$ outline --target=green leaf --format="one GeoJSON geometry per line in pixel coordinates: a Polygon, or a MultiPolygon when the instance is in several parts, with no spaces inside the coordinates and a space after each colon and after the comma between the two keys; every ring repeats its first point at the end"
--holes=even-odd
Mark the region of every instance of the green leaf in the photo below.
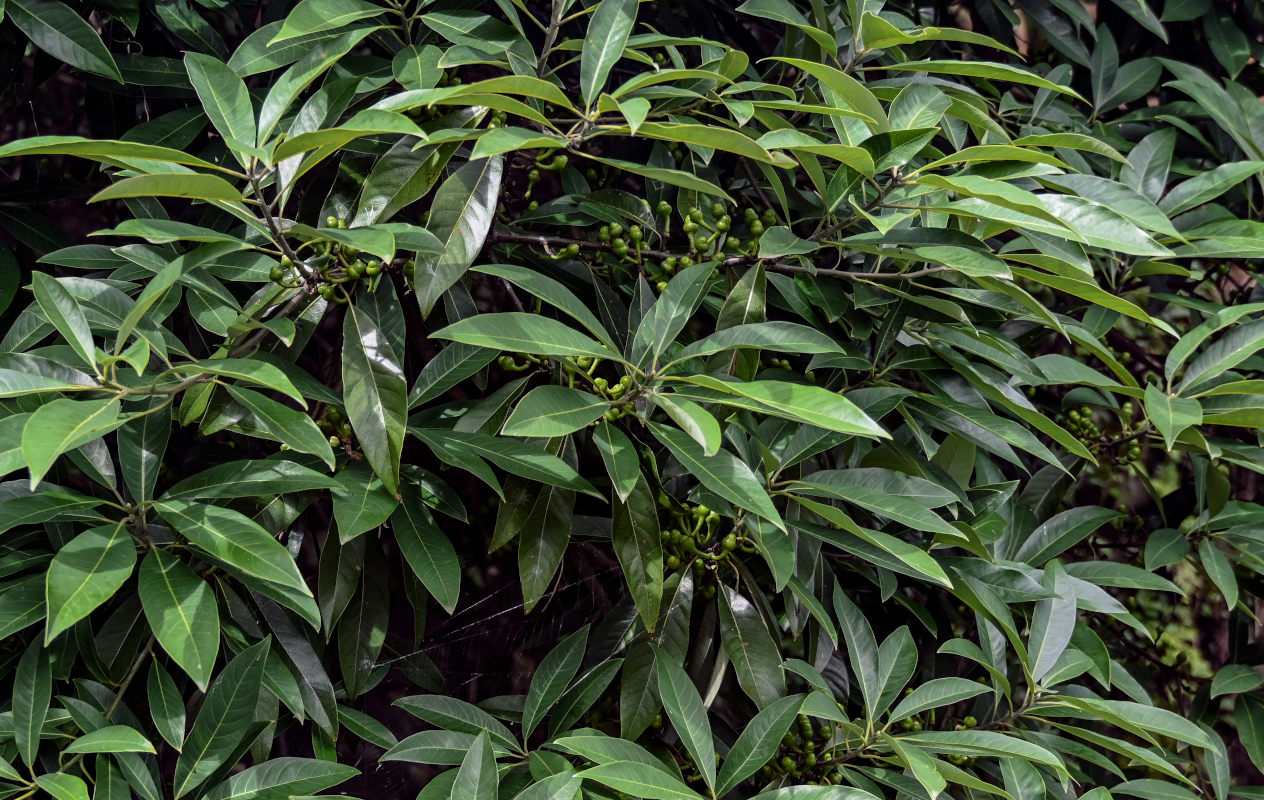
{"type": "Polygon", "coordinates": [[[581,324],[604,344],[616,350],[616,343],[603,325],[586,305],[560,282],[527,268],[508,265],[482,265],[472,268],[472,271],[499,277],[525,290],[565,312],[581,324]]]}
{"type": "Polygon", "coordinates": [[[69,753],[109,753],[132,752],[155,753],[154,747],[146,738],[133,728],[125,725],[111,725],[85,734],[72,741],[63,751],[69,753]]]}
{"type": "Polygon", "coordinates": [[[14,743],[23,762],[29,767],[33,767],[39,748],[42,730],[49,711],[51,696],[52,678],[48,654],[39,640],[34,640],[24,651],[18,662],[12,685],[12,714],[14,743]]]}
{"type": "Polygon", "coordinates": [[[294,38],[324,31],[340,29],[358,20],[372,17],[386,12],[384,8],[359,0],[303,0],[292,9],[286,17],[280,31],[268,44],[269,47],[294,38]]]}
{"type": "Polygon", "coordinates": [[[422,764],[443,765],[459,765],[474,742],[475,736],[467,733],[440,730],[438,731],[424,731],[407,737],[380,757],[379,761],[403,761],[422,764]]]}
{"type": "Polygon", "coordinates": [[[6,7],[9,16],[17,27],[37,46],[48,54],[77,68],[109,78],[122,84],[123,77],[114,58],[92,26],[68,6],[56,0],[10,0],[6,7]]]}
{"type": "Polygon", "coordinates": [[[659,424],[650,422],[649,426],[652,433],[686,469],[689,474],[696,477],[703,485],[725,499],[766,519],[784,531],[785,525],[765,489],[748,466],[729,452],[721,451],[708,456],[700,445],[686,434],[659,424]]]}
{"type": "Polygon", "coordinates": [[[1019,541],[1013,542],[1008,558],[1042,568],[1048,560],[1057,556],[1087,538],[1103,525],[1122,516],[1119,512],[1095,506],[1079,506],[1057,514],[1047,520],[1019,541]]]}
{"type": "Polygon", "coordinates": [[[174,797],[179,798],[193,791],[225,763],[249,730],[262,684],[266,656],[271,645],[271,638],[265,639],[243,650],[224,668],[211,686],[187,737],[174,770],[173,785],[174,797]]]}
{"type": "Polygon", "coordinates": [[[886,131],[890,126],[884,108],[874,95],[864,84],[842,71],[824,64],[803,59],[779,57],[769,59],[786,63],[816,78],[822,85],[832,91],[844,102],[861,115],[872,130],[876,132],[886,131]]]}
{"type": "Polygon", "coordinates": [[[184,64],[191,83],[207,116],[239,162],[248,167],[252,156],[261,154],[256,147],[257,133],[254,108],[248,91],[242,79],[225,64],[212,56],[190,51],[185,53],[184,64]]]}
{"type": "Polygon", "coordinates": [[[72,155],[95,160],[112,165],[125,164],[133,160],[154,161],[187,165],[207,169],[222,169],[214,164],[178,150],[140,142],[112,140],[95,140],[77,136],[38,136],[26,138],[0,145],[0,158],[30,155],[72,155]]]}
{"type": "Polygon", "coordinates": [[[177,531],[203,551],[231,571],[294,589],[310,597],[310,592],[289,552],[267,530],[238,512],[230,509],[182,500],[163,500],[155,503],[154,508],[177,531]]]}
{"type": "Polygon", "coordinates": [[[463,319],[431,334],[432,338],[447,339],[465,344],[491,348],[502,351],[551,356],[588,356],[606,359],[619,359],[617,354],[560,322],[538,315],[520,312],[504,312],[477,315],[463,319]]]}
{"type": "Polygon", "coordinates": [[[102,436],[119,426],[120,401],[114,398],[91,401],[79,401],[60,398],[42,405],[31,414],[22,431],[22,456],[30,471],[30,486],[33,491],[56,460],[59,455],[79,447],[102,436]]]}
{"type": "Polygon", "coordinates": [[[657,504],[648,484],[638,471],[633,480],[633,489],[613,509],[612,532],[612,544],[642,621],[650,632],[654,632],[659,616],[663,590],[663,554],[657,504]]]}
{"type": "Polygon", "coordinates": [[[436,726],[452,731],[473,735],[485,731],[496,741],[510,750],[517,751],[520,747],[508,728],[484,710],[459,699],[442,695],[420,695],[400,698],[392,703],[419,718],[436,726]]]}
{"type": "MultiPolygon", "coordinates": [[[[171,676],[158,660],[151,660],[147,684],[147,696],[150,714],[157,730],[164,740],[177,750],[182,747],[186,732],[186,711],[183,698],[171,676]]],[[[200,688],[205,688],[205,682],[200,688]]]]}
{"type": "Polygon", "coordinates": [[[138,197],[173,197],[233,203],[239,203],[243,196],[233,185],[218,176],[195,173],[176,174],[166,173],[125,178],[110,185],[93,196],[89,202],[138,197]]]}
{"type": "Polygon", "coordinates": [[[1169,451],[1173,448],[1177,437],[1188,427],[1201,424],[1203,420],[1203,410],[1199,401],[1175,396],[1166,393],[1153,384],[1147,384],[1144,401],[1148,419],[1162,435],[1169,451]]]}
{"type": "Polygon", "coordinates": [[[1210,689],[1212,699],[1228,694],[1240,694],[1253,691],[1264,684],[1264,678],[1250,666],[1243,664],[1229,664],[1219,670],[1213,678],[1210,689]]]}
{"type": "Polygon", "coordinates": [[[257,142],[261,145],[269,138],[278,122],[302,92],[315,80],[370,33],[373,29],[366,26],[352,30],[336,38],[314,41],[295,64],[272,83],[259,111],[258,120],[257,142]]]}
{"type": "Polygon", "coordinates": [[[96,369],[95,346],[88,322],[78,302],[57,279],[41,272],[35,272],[32,276],[32,286],[37,303],[45,315],[85,364],[96,369]]]}
{"type": "Polygon", "coordinates": [[[716,784],[716,755],[706,708],[697,689],[681,666],[652,644],[655,649],[655,663],[659,680],[659,693],[665,710],[683,744],[692,757],[708,787],[714,791],[716,784]]]}
{"type": "Polygon", "coordinates": [[[673,394],[655,394],[655,401],[668,415],[676,425],[702,447],[704,455],[713,456],[719,451],[722,435],[719,423],[711,414],[698,404],[673,394]]]}
{"type": "Polygon", "coordinates": [[[722,596],[719,611],[721,638],[725,649],[734,666],[740,686],[762,709],[787,693],[779,649],[761,614],[747,598],[727,586],[721,586],[722,596]]]}
{"type": "Polygon", "coordinates": [[[564,772],[551,775],[528,786],[514,796],[513,800],[572,800],[578,795],[582,782],[574,773],[564,772]]]}
{"type": "Polygon", "coordinates": [[[622,431],[605,420],[601,420],[593,432],[593,442],[604,463],[616,494],[622,503],[626,503],[640,477],[640,463],[635,447],[630,439],[622,431]]]}
{"type": "MultiPolygon", "coordinates": [[[[399,489],[399,471],[408,409],[406,380],[403,371],[403,355],[396,353],[389,337],[383,332],[383,321],[375,318],[371,304],[358,302],[349,307],[343,325],[342,368],[346,413],[366,458],[389,492],[397,493],[399,489]]],[[[367,300],[367,293],[363,289],[358,295],[359,300],[367,300]]]]}
{"type": "Polygon", "coordinates": [[[708,281],[716,269],[710,264],[698,264],[682,270],[673,277],[653,305],[633,337],[632,352],[633,360],[642,366],[661,357],[698,307],[706,291],[708,281]]]}
{"type": "Polygon", "coordinates": [[[783,737],[789,730],[796,717],[804,699],[801,694],[778,699],[767,705],[742,726],[741,733],[725,758],[718,776],[717,796],[724,796],[757,771],[775,755],[783,737]]]}
{"type": "Polygon", "coordinates": [[[1062,760],[1052,752],[1040,746],[1016,737],[992,731],[972,730],[957,731],[934,731],[902,735],[901,739],[910,741],[923,749],[936,753],[991,757],[996,756],[1011,756],[1046,765],[1060,771],[1065,769],[1062,760]]]}
{"type": "Polygon", "coordinates": [[[884,65],[877,68],[881,69],[923,72],[974,77],[992,81],[1003,81],[1031,86],[1067,95],[1083,102],[1088,102],[1069,87],[1055,83],[1026,70],[1000,63],[948,60],[918,60],[898,64],[884,65]]]}
{"type": "Polygon", "coordinates": [[[614,761],[575,773],[576,777],[591,780],[632,796],[646,800],[701,800],[701,796],[675,778],[663,771],[641,763],[628,761],[614,761]]]}
{"type": "Polygon", "coordinates": [[[175,556],[160,548],[153,548],[145,558],[139,573],[138,592],[145,615],[157,641],[177,665],[185,671],[199,688],[205,692],[215,665],[220,641],[220,621],[216,600],[210,586],[175,556]]]}
{"type": "Polygon", "coordinates": [[[608,76],[614,65],[622,56],[637,15],[638,0],[602,0],[592,15],[582,49],[580,61],[580,90],[585,103],[585,110],[591,109],[606,82],[608,76]]]}
{"type": "Polygon", "coordinates": [[[88,800],[88,792],[86,783],[76,776],[60,772],[36,776],[34,780],[37,785],[56,800],[88,800]]]}
{"type": "Polygon", "coordinates": [[[336,479],[289,460],[269,459],[265,460],[239,460],[225,462],[189,476],[170,487],[161,497],[165,500],[180,499],[189,500],[215,498],[265,497],[273,495],[328,489],[336,490],[343,486],[336,479]]]}
{"type": "Polygon", "coordinates": [[[919,714],[924,711],[957,703],[990,691],[989,686],[962,678],[949,677],[932,679],[922,684],[906,695],[893,710],[888,723],[893,723],[919,714]]]}
{"type": "Polygon", "coordinates": [[[461,569],[457,555],[451,543],[425,507],[418,488],[409,481],[400,486],[400,503],[391,516],[391,527],[401,552],[413,572],[431,594],[449,614],[453,613],[459,600],[461,569]]]}
{"type": "Polygon", "coordinates": [[[732,349],[748,347],[785,353],[819,354],[840,352],[841,348],[831,337],[805,325],[790,322],[770,321],[735,325],[718,331],[687,346],[676,356],[677,360],[708,355],[732,349]]]}
{"type": "Polygon", "coordinates": [[[268,398],[259,392],[227,384],[226,389],[233,399],[251,413],[252,421],[260,427],[260,433],[279,442],[300,453],[307,453],[317,456],[332,468],[334,463],[333,453],[328,440],[309,416],[268,398]]]}
{"type": "Polygon", "coordinates": [[[452,796],[474,800],[497,800],[498,776],[491,744],[486,731],[475,737],[459,768],[452,787],[452,796]]]}
{"type": "Polygon", "coordinates": [[[584,428],[602,416],[610,405],[608,401],[586,392],[557,385],[548,385],[535,388],[520,400],[504,424],[501,433],[509,436],[552,437],[565,435],[584,428]]]}
{"type": "Polygon", "coordinates": [[[245,769],[231,776],[207,795],[207,800],[287,800],[291,798],[303,798],[349,780],[359,774],[358,770],[351,766],[318,759],[282,756],[271,758],[265,762],[245,769]]]}
{"type": "Polygon", "coordinates": [[[88,615],[99,606],[111,598],[131,575],[136,561],[136,552],[129,530],[121,523],[91,528],[81,533],[57,551],[48,569],[46,585],[46,600],[48,615],[45,643],[51,642],[57,635],[88,615]]]}
{"type": "Polygon", "coordinates": [[[472,455],[487,459],[497,466],[515,475],[534,481],[565,488],[598,497],[603,497],[567,463],[558,457],[525,443],[509,439],[459,431],[410,428],[411,432],[432,448],[453,447],[459,448],[472,455]]]}
{"type": "Polygon", "coordinates": [[[435,399],[461,382],[473,376],[497,358],[498,350],[464,344],[457,342],[446,347],[426,363],[409,393],[409,405],[411,409],[435,399]]]}
{"type": "Polygon", "coordinates": [[[766,380],[744,382],[719,380],[710,376],[695,375],[681,378],[685,382],[719,393],[733,394],[756,401],[771,414],[835,432],[882,438],[891,437],[880,426],[848,399],[821,387],[805,384],[766,380]]]}
{"type": "Polygon", "coordinates": [[[1160,209],[1171,217],[1175,217],[1184,212],[1215,199],[1252,176],[1264,170],[1264,161],[1243,161],[1220,164],[1188,179],[1174,187],[1158,204],[1160,209]]]}
{"type": "Polygon", "coordinates": [[[871,627],[858,608],[836,584],[833,594],[833,605],[847,648],[848,660],[859,684],[870,719],[876,717],[878,697],[881,689],[877,668],[878,646],[871,627]]]}
{"type": "Polygon", "coordinates": [[[474,262],[491,228],[500,192],[503,164],[499,155],[468,162],[451,175],[437,190],[427,228],[445,245],[442,255],[418,258],[413,284],[423,316],[428,316],[438,300],[474,262]]]}
{"type": "Polygon", "coordinates": [[[588,626],[586,625],[563,639],[540,663],[534,674],[523,706],[522,719],[523,740],[527,740],[538,724],[559,699],[578,671],[583,658],[588,636],[588,626]]]}
{"type": "Polygon", "coordinates": [[[1185,393],[1189,390],[1194,390],[1228,370],[1237,366],[1264,347],[1264,320],[1256,320],[1234,328],[1211,344],[1190,363],[1176,387],[1177,392],[1185,393]]]}

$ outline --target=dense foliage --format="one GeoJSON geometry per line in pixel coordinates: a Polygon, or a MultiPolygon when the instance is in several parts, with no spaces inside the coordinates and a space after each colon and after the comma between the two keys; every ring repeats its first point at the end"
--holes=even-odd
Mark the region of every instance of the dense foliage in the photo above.
{"type": "Polygon", "coordinates": [[[330,791],[462,800],[608,798],[1264,798],[1264,678],[1256,617],[1263,594],[1264,305],[1254,272],[1264,253],[1264,87],[1258,3],[1043,0],[920,5],[876,0],[551,0],[195,0],[6,0],[0,46],[11,80],[3,102],[0,285],[0,669],[0,797],[70,800],[284,800],[330,791]]]}

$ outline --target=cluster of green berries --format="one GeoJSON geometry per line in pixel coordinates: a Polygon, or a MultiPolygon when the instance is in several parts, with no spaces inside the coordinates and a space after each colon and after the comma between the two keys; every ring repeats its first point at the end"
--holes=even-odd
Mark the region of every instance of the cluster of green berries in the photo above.
{"type": "Polygon", "coordinates": [[[337,448],[351,441],[353,433],[350,423],[342,412],[336,407],[328,406],[324,415],[317,423],[319,429],[327,436],[331,447],[337,448]]]}
{"type": "MultiPolygon", "coordinates": [[[[1120,445],[1116,454],[1116,460],[1118,464],[1126,466],[1136,462],[1141,456],[1143,448],[1139,440],[1133,439],[1120,445]]],[[[1127,401],[1121,406],[1122,429],[1125,434],[1132,430],[1132,421],[1134,410],[1134,405],[1131,401],[1127,401]]]]}
{"type": "MultiPolygon", "coordinates": [[[[337,287],[346,284],[353,284],[363,278],[374,279],[384,271],[385,265],[378,259],[364,259],[362,252],[350,246],[327,240],[314,240],[301,245],[299,249],[312,248],[313,256],[304,263],[320,277],[316,289],[322,298],[328,301],[345,303],[350,292],[344,291],[340,292],[337,287]]],[[[270,270],[269,277],[275,283],[286,288],[296,288],[304,283],[292,258],[283,255],[279,264],[270,270]]],[[[346,229],[346,221],[330,215],[325,221],[328,228],[346,229]]],[[[410,260],[404,267],[405,273],[410,279],[416,263],[410,260]]]]}
{"type": "Polygon", "coordinates": [[[826,748],[834,734],[834,727],[827,722],[814,729],[811,718],[802,714],[797,717],[797,725],[784,735],[777,751],[769,762],[761,768],[761,775],[766,780],[772,780],[779,776],[794,776],[797,783],[824,785],[839,784],[844,779],[841,771],[830,768],[827,757],[818,756],[818,751],[826,748]]]}
{"type": "Polygon", "coordinates": [[[1078,438],[1081,442],[1088,443],[1097,441],[1101,435],[1101,430],[1093,419],[1093,409],[1086,404],[1077,409],[1071,409],[1067,414],[1068,421],[1067,426],[1070,432],[1078,438]]]}
{"type": "Polygon", "coordinates": [[[490,115],[487,126],[489,128],[494,128],[501,127],[507,124],[507,113],[503,111],[497,110],[490,115]]]}
{"type": "Polygon", "coordinates": [[[597,241],[608,245],[612,253],[620,259],[633,261],[639,263],[641,256],[641,252],[645,245],[645,235],[641,226],[634,224],[625,229],[622,224],[616,222],[601,226],[597,231],[596,236],[597,241]]]}

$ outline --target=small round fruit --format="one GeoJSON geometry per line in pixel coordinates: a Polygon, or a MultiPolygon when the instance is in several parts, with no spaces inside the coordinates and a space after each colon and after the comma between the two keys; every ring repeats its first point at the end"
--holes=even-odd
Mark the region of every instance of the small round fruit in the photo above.
{"type": "Polygon", "coordinates": [[[681,565],[681,559],[675,555],[670,555],[665,560],[666,566],[670,569],[679,569],[681,565]]]}
{"type": "Polygon", "coordinates": [[[280,266],[275,266],[270,269],[269,276],[270,280],[276,283],[280,283],[285,277],[285,272],[280,266]]]}

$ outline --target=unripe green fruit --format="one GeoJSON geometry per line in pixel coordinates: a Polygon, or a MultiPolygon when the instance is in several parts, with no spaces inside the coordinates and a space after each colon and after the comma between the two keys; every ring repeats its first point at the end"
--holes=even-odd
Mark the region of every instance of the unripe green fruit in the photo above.
{"type": "Polygon", "coordinates": [[[689,210],[688,216],[691,221],[695,223],[701,223],[703,220],[703,214],[700,208],[694,207],[689,210]]]}
{"type": "Polygon", "coordinates": [[[269,276],[270,280],[274,282],[279,283],[285,278],[285,272],[280,266],[275,266],[270,269],[269,276]]]}
{"type": "Polygon", "coordinates": [[[330,435],[328,441],[332,448],[337,448],[341,446],[341,441],[338,436],[334,435],[330,435]]]}
{"type": "Polygon", "coordinates": [[[670,569],[678,569],[681,565],[681,559],[675,555],[670,555],[665,559],[666,566],[670,569]]]}
{"type": "Polygon", "coordinates": [[[610,235],[613,237],[619,237],[623,234],[624,229],[622,225],[618,223],[612,223],[607,227],[609,227],[610,235]]]}
{"type": "Polygon", "coordinates": [[[736,535],[732,533],[728,533],[722,541],[722,547],[726,553],[731,552],[736,549],[737,543],[736,535]]]}
{"type": "Polygon", "coordinates": [[[609,225],[604,225],[597,231],[597,240],[603,242],[610,242],[612,237],[611,230],[609,225]]]}
{"type": "Polygon", "coordinates": [[[657,209],[657,214],[662,217],[669,218],[672,214],[672,207],[670,203],[665,200],[658,202],[657,209]]]}
{"type": "Polygon", "coordinates": [[[756,220],[749,225],[751,235],[756,237],[761,236],[765,230],[764,226],[760,221],[756,220]]]}
{"type": "Polygon", "coordinates": [[[783,756],[780,762],[783,769],[787,770],[791,770],[795,768],[796,764],[792,758],[788,756],[783,756]]]}
{"type": "Polygon", "coordinates": [[[668,281],[658,281],[656,285],[657,291],[661,293],[667,289],[668,285],[668,281]]]}

